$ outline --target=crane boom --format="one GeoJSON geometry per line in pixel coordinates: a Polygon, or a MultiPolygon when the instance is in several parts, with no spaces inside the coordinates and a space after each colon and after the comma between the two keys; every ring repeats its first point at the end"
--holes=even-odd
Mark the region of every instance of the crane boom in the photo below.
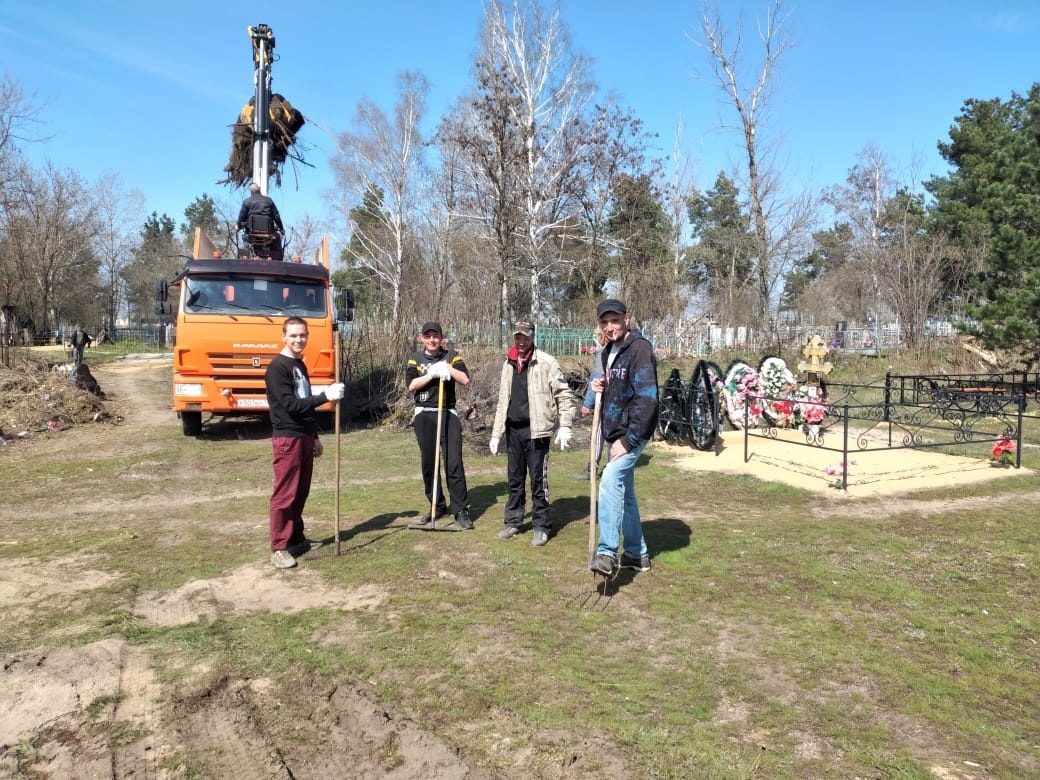
{"type": "Polygon", "coordinates": [[[247,28],[253,45],[255,102],[253,114],[253,165],[252,178],[260,187],[261,194],[268,195],[268,180],[271,164],[271,127],[269,114],[271,95],[273,51],[275,47],[275,37],[270,27],[264,23],[247,28]]]}

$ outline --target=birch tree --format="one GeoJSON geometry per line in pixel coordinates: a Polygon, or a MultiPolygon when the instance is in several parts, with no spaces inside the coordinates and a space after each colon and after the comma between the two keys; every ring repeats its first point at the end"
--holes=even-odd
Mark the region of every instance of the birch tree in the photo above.
{"type": "Polygon", "coordinates": [[[688,207],[689,200],[694,193],[693,179],[689,158],[683,150],[683,123],[679,121],[671,154],[668,161],[669,169],[661,191],[662,205],[669,224],[668,249],[671,265],[671,291],[670,310],[674,335],[679,335],[685,318],[688,314],[689,302],[692,295],[689,242],[691,230],[688,207]]]}
{"type": "Polygon", "coordinates": [[[125,303],[125,293],[123,272],[132,260],[137,237],[138,226],[144,221],[144,194],[138,190],[125,190],[118,174],[108,174],[101,177],[96,186],[98,230],[94,243],[94,251],[99,263],[99,289],[104,302],[105,318],[109,331],[114,330],[117,319],[125,303]]]}
{"type": "Polygon", "coordinates": [[[898,226],[898,215],[890,214],[887,205],[896,194],[897,183],[888,163],[881,151],[874,147],[865,147],[858,156],[858,163],[849,170],[845,185],[832,187],[825,191],[823,200],[841,217],[849,222],[852,242],[848,252],[850,272],[857,277],[857,288],[861,287],[860,278],[865,281],[871,296],[867,301],[860,301],[855,316],[862,317],[873,311],[876,318],[881,316],[883,280],[881,276],[886,252],[885,240],[898,226]]]}
{"type": "Polygon", "coordinates": [[[755,311],[748,313],[762,320],[769,316],[782,277],[797,257],[805,253],[814,200],[806,194],[784,193],[777,158],[778,144],[767,140],[769,113],[776,91],[779,62],[792,45],[784,29],[789,16],[783,7],[783,0],[774,0],[757,27],[762,57],[754,67],[749,67],[743,50],[744,28],[742,19],[733,33],[725,28],[715,4],[707,0],[702,5],[701,39],[693,41],[707,52],[709,66],[715,85],[725,96],[736,116],[736,128],[742,139],[743,164],[737,178],[748,198],[748,208],[755,245],[755,311]]]}
{"type": "Polygon", "coordinates": [[[339,208],[351,229],[351,240],[347,247],[348,258],[377,277],[389,300],[389,313],[395,326],[401,325],[402,299],[410,246],[408,232],[417,219],[417,212],[422,199],[423,140],[419,129],[425,113],[429,87],[426,78],[417,72],[405,72],[398,77],[398,98],[391,117],[369,99],[362,99],[357,105],[354,132],[339,136],[340,154],[332,161],[339,194],[339,208]],[[354,210],[348,203],[358,201],[377,190],[383,194],[380,207],[369,211],[376,219],[362,223],[353,219],[354,210]]]}
{"type": "Polygon", "coordinates": [[[574,53],[558,6],[550,10],[536,3],[513,2],[509,8],[497,1],[487,4],[475,68],[475,92],[459,106],[451,126],[456,144],[469,158],[471,205],[475,207],[467,216],[480,222],[498,254],[497,281],[501,290],[501,319],[520,313],[546,314],[541,288],[550,273],[560,268],[557,234],[575,213],[573,180],[578,164],[590,152],[584,120],[594,92],[585,58],[574,53]]]}

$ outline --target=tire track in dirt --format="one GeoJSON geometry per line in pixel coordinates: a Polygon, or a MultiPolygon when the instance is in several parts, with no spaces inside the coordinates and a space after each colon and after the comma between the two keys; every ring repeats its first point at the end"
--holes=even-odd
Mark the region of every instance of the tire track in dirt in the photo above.
{"type": "Polygon", "coordinates": [[[182,744],[190,747],[190,771],[201,777],[277,778],[291,780],[294,776],[287,768],[280,754],[252,717],[238,683],[231,683],[226,677],[217,681],[216,685],[202,691],[178,705],[184,716],[178,718],[175,728],[182,744]]]}
{"type": "Polygon", "coordinates": [[[155,742],[161,733],[156,707],[161,691],[151,667],[151,656],[141,648],[125,645],[122,658],[117,701],[112,717],[112,725],[125,735],[129,742],[114,747],[112,764],[114,777],[128,777],[154,780],[157,776],[157,751],[155,742]]]}

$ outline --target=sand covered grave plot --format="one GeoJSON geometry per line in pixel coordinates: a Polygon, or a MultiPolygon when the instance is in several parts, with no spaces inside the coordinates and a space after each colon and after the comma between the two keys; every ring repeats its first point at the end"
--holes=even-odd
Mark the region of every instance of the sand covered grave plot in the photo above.
{"type": "Polygon", "coordinates": [[[980,483],[1034,472],[1030,470],[994,466],[988,458],[988,449],[980,443],[978,458],[951,454],[947,449],[889,448],[886,440],[877,430],[866,435],[867,449],[859,449],[858,441],[865,434],[850,429],[847,445],[847,488],[841,491],[842,463],[846,457],[841,451],[841,429],[823,431],[824,447],[796,446],[805,443],[805,434],[795,429],[778,429],[776,439],[765,437],[758,431],[748,437],[749,460],[744,461],[744,431],[727,431],[714,451],[698,451],[691,448],[660,443],[654,445],[675,456],[678,467],[692,471],[712,471],[735,474],[747,474],[766,481],[778,481],[798,488],[851,497],[891,495],[972,483],[980,483]]]}

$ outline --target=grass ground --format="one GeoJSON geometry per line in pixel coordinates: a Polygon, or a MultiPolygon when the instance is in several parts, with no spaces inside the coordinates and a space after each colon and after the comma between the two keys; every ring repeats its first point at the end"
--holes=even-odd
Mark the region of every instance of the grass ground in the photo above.
{"type": "MultiPolygon", "coordinates": [[[[365,686],[387,712],[404,712],[457,749],[473,777],[808,778],[1022,778],[1040,776],[1040,637],[1036,484],[1015,477],[980,488],[949,485],[929,493],[844,500],[744,476],[680,471],[663,448],[651,447],[636,479],[653,566],[649,573],[623,573],[603,595],[586,569],[588,486],[571,478],[584,465],[581,451],[551,454],[550,485],[558,533],[546,548],[530,548],[530,533],[500,542],[506,462],[473,443],[465,454],[476,531],[456,534],[406,531],[406,523],[424,511],[414,438],[402,429],[357,430],[342,434],[340,455],[341,556],[329,544],[287,573],[267,567],[266,503],[270,487],[270,446],[263,429],[230,423],[197,440],[183,438],[176,420],[140,426],[129,415],[127,428],[107,432],[102,447],[79,429],[1,454],[5,474],[1,560],[9,571],[88,562],[96,586],[59,599],[19,596],[5,622],[0,648],[9,658],[35,647],[79,647],[112,638],[146,650],[158,674],[170,723],[195,691],[213,689],[215,677],[268,681],[286,717],[302,706],[291,693],[321,682],[365,686]],[[256,581],[326,593],[370,593],[366,607],[234,608],[213,588],[217,611],[180,624],[158,625],[142,620],[136,605],[202,582],[218,582],[260,562],[256,581]]],[[[320,464],[307,511],[310,535],[333,542],[335,463],[333,452],[320,464]]],[[[160,370],[136,384],[132,403],[163,411],[168,373],[160,370]]],[[[204,778],[213,764],[181,742],[164,766],[204,778]]],[[[43,725],[15,745],[23,756],[43,748],[43,725]]],[[[24,759],[7,765],[29,777],[44,764],[24,759]]],[[[278,748],[285,755],[302,736],[285,734],[278,748]]],[[[1030,447],[1022,465],[1040,468],[1040,457],[1030,447]]]]}

